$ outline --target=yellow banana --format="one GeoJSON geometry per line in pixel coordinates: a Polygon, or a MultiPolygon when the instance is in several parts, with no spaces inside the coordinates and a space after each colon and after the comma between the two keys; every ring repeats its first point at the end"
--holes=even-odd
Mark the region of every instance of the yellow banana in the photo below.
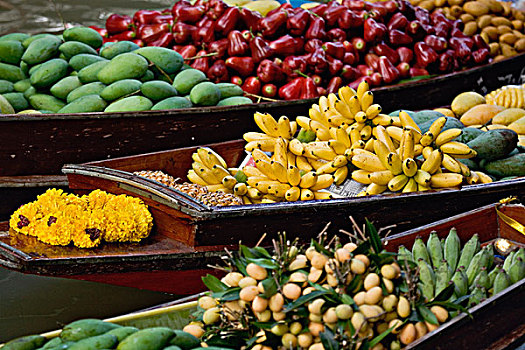
{"type": "Polygon", "coordinates": [[[419,169],[414,176],[414,180],[419,184],[425,186],[429,186],[431,177],[431,174],[423,170],[419,169]]]}
{"type": "Polygon", "coordinates": [[[423,163],[421,167],[421,169],[431,174],[433,174],[440,168],[442,161],[443,157],[443,153],[438,149],[437,149],[433,151],[432,151],[429,156],[423,163]]]}
{"type": "Polygon", "coordinates": [[[262,150],[264,152],[273,152],[275,145],[275,138],[270,138],[272,139],[268,139],[255,141],[248,142],[245,146],[245,150],[249,152],[251,152],[256,149],[262,150]]]}
{"type": "Polygon", "coordinates": [[[399,127],[395,126],[387,126],[386,129],[387,134],[393,139],[399,142],[401,141],[403,133],[403,129],[399,127]]]}
{"type": "Polygon", "coordinates": [[[331,137],[329,129],[323,126],[315,121],[312,121],[311,124],[317,123],[315,127],[311,129],[315,131],[317,138],[318,138],[323,141],[327,141],[327,140],[331,139],[331,137]]]}
{"type": "Polygon", "coordinates": [[[221,165],[215,164],[211,169],[211,170],[216,177],[221,179],[222,182],[222,179],[226,176],[231,176],[231,174],[223,167],[221,165]]]}
{"type": "Polygon", "coordinates": [[[321,113],[324,114],[329,110],[329,105],[328,98],[325,96],[320,96],[319,99],[319,108],[321,113]]]}
{"type": "Polygon", "coordinates": [[[493,182],[492,178],[486,174],[480,171],[475,171],[479,178],[479,182],[482,183],[489,183],[493,182]]]}
{"type": "Polygon", "coordinates": [[[221,184],[222,177],[220,178],[216,177],[212,170],[206,167],[201,163],[196,162],[192,162],[192,167],[196,174],[201,178],[209,185],[221,184]]]}
{"type": "Polygon", "coordinates": [[[406,175],[402,174],[399,174],[390,180],[387,186],[390,191],[395,192],[402,190],[408,181],[409,179],[406,175]]]}
{"type": "Polygon", "coordinates": [[[387,170],[386,169],[381,162],[378,156],[372,153],[367,154],[360,152],[361,153],[354,154],[351,161],[354,165],[361,169],[366,170],[372,172],[376,171],[387,170]]]}
{"type": "Polygon", "coordinates": [[[268,135],[264,133],[256,132],[245,132],[243,136],[244,140],[245,140],[248,142],[263,140],[265,140],[273,138],[273,137],[268,135]]]}
{"type": "Polygon", "coordinates": [[[266,177],[260,170],[253,166],[246,166],[243,168],[243,172],[248,178],[253,177],[266,177]]]}
{"type": "Polygon", "coordinates": [[[329,93],[327,97],[328,101],[329,109],[331,110],[335,109],[335,104],[338,100],[338,98],[336,94],[334,93],[329,93]]]}
{"type": "Polygon", "coordinates": [[[256,167],[267,177],[271,180],[276,180],[277,178],[273,171],[272,167],[270,162],[263,160],[256,160],[256,167]]]}
{"type": "Polygon", "coordinates": [[[285,116],[281,116],[278,121],[277,124],[278,129],[278,133],[282,138],[289,139],[293,137],[292,131],[289,118],[285,116]]]}
{"type": "Polygon", "coordinates": [[[245,196],[241,196],[244,205],[250,205],[254,203],[250,200],[251,199],[245,196]]]}
{"type": "Polygon", "coordinates": [[[459,161],[457,161],[461,168],[461,174],[466,177],[470,177],[471,176],[471,172],[467,165],[466,165],[459,161]]]}
{"type": "Polygon", "coordinates": [[[209,184],[205,181],[199,176],[197,174],[193,169],[190,169],[187,174],[187,177],[190,182],[200,185],[205,186],[209,184]]]}
{"type": "Polygon", "coordinates": [[[407,158],[402,162],[402,166],[403,172],[407,177],[413,177],[416,173],[418,169],[417,170],[417,165],[413,158],[407,158]]]}
{"type": "Polygon", "coordinates": [[[336,140],[330,140],[329,142],[328,140],[328,145],[333,149],[335,153],[339,155],[343,155],[347,148],[343,143],[336,140]]]}
{"type": "Polygon", "coordinates": [[[297,122],[293,121],[291,121],[290,124],[291,133],[292,137],[296,134],[297,130],[297,122]]]}
{"type": "Polygon", "coordinates": [[[336,134],[336,140],[341,143],[346,147],[344,148],[349,148],[351,145],[350,138],[348,134],[345,129],[346,128],[340,127],[338,127],[335,132],[336,134]]]}
{"type": "Polygon", "coordinates": [[[358,96],[357,95],[352,96],[348,102],[348,106],[351,112],[354,116],[354,119],[357,114],[357,113],[361,111],[361,107],[358,96]]]}
{"type": "Polygon", "coordinates": [[[350,99],[356,95],[356,91],[350,87],[348,86],[342,86],[338,91],[339,98],[343,101],[344,101],[348,106],[350,99]]]}
{"type": "Polygon", "coordinates": [[[358,122],[356,122],[354,123],[348,127],[346,131],[350,134],[350,131],[356,129],[358,131],[360,131],[366,124],[358,122]]]}
{"type": "Polygon", "coordinates": [[[291,187],[289,184],[282,183],[280,184],[273,184],[269,185],[268,189],[268,193],[281,198],[284,198],[286,193],[291,187]]]}
{"type": "Polygon", "coordinates": [[[462,130],[458,128],[453,128],[443,131],[437,135],[435,139],[435,143],[438,147],[455,139],[462,134],[462,130]]]}
{"type": "Polygon", "coordinates": [[[344,166],[337,169],[334,174],[334,183],[338,186],[340,185],[347,179],[349,171],[347,166],[344,166]]]}
{"type": "Polygon", "coordinates": [[[288,147],[290,151],[290,152],[298,156],[299,156],[303,155],[305,151],[304,148],[303,144],[297,139],[293,139],[289,142],[288,147]]]}
{"type": "Polygon", "coordinates": [[[198,152],[194,152],[193,154],[192,152],[192,160],[196,162],[203,163],[202,159],[199,157],[198,152]]]}
{"type": "Polygon", "coordinates": [[[298,187],[291,187],[285,194],[285,199],[288,201],[295,201],[299,200],[301,191],[302,190],[298,187]]]}
{"type": "Polygon", "coordinates": [[[248,188],[246,184],[244,183],[238,183],[234,186],[233,191],[233,193],[238,196],[243,196],[247,194],[248,190],[248,188]]]}
{"type": "Polygon", "coordinates": [[[288,183],[289,183],[293,186],[298,186],[301,180],[300,169],[294,166],[289,166],[287,170],[287,177],[288,183]]]}
{"type": "Polygon", "coordinates": [[[379,115],[375,117],[372,119],[372,123],[375,125],[380,125],[385,127],[387,126],[394,125],[394,121],[393,117],[390,116],[385,114],[379,114],[379,115]]]}
{"type": "Polygon", "coordinates": [[[451,173],[438,173],[440,174],[435,174],[431,176],[430,186],[433,188],[437,188],[456,187],[460,185],[463,181],[463,177],[461,174],[451,173]]]}
{"type": "Polygon", "coordinates": [[[387,169],[389,169],[392,173],[392,174],[396,176],[403,173],[402,162],[401,158],[399,156],[396,152],[390,152],[387,156],[387,169]]]}
{"type": "Polygon", "coordinates": [[[372,120],[378,116],[382,109],[380,105],[378,104],[373,104],[366,108],[365,113],[368,119],[372,120]]]}
{"type": "Polygon", "coordinates": [[[373,101],[373,94],[371,91],[367,91],[361,96],[360,101],[361,110],[364,111],[365,111],[372,105],[373,101]]]}
{"type": "Polygon", "coordinates": [[[325,191],[316,191],[314,192],[313,192],[315,201],[316,200],[323,200],[332,199],[334,198],[333,194],[330,193],[325,191]]]}
{"type": "Polygon", "coordinates": [[[310,151],[317,158],[329,161],[333,160],[337,155],[336,151],[335,153],[331,148],[326,148],[322,147],[324,148],[316,148],[310,151]]]}
{"type": "Polygon", "coordinates": [[[411,177],[403,188],[402,193],[416,192],[418,189],[418,185],[416,181],[412,178],[411,177]]]}
{"type": "MultiPolygon", "coordinates": [[[[331,139],[332,139],[336,140],[337,138],[336,131],[337,133],[337,128],[332,126],[329,128],[329,132],[331,139]]],[[[347,127],[344,125],[340,126],[343,127],[347,127]]]]}
{"type": "Polygon", "coordinates": [[[382,142],[387,148],[389,152],[393,152],[396,149],[393,143],[391,138],[386,131],[386,129],[382,126],[379,125],[374,128],[377,140],[382,142]]]}
{"type": "Polygon", "coordinates": [[[360,132],[360,138],[365,141],[369,140],[372,134],[372,127],[369,125],[367,125],[363,127],[363,128],[360,132]]]}
{"type": "Polygon", "coordinates": [[[423,148],[422,153],[422,154],[425,159],[429,159],[428,158],[434,149],[432,147],[428,146],[427,146],[423,148]]]}
{"type": "Polygon", "coordinates": [[[334,176],[331,174],[323,174],[317,176],[317,180],[314,186],[310,187],[311,191],[316,191],[330,187],[334,182],[334,176]]]}
{"type": "Polygon", "coordinates": [[[390,152],[386,145],[381,141],[378,140],[374,140],[373,146],[375,154],[376,154],[385,168],[388,169],[388,155],[390,152]]]}
{"type": "Polygon", "coordinates": [[[338,113],[340,113],[344,118],[349,119],[354,119],[354,113],[353,115],[349,107],[345,101],[341,100],[337,100],[334,105],[334,106],[338,113]]]}
{"type": "Polygon", "coordinates": [[[230,176],[225,176],[222,180],[222,184],[227,188],[229,189],[233,189],[237,183],[237,181],[233,176],[229,175],[230,176]]]}
{"type": "Polygon", "coordinates": [[[350,139],[351,143],[351,145],[353,145],[359,141],[361,141],[360,131],[356,129],[352,129],[349,134],[350,139]]]}
{"type": "Polygon", "coordinates": [[[317,181],[317,178],[318,176],[316,172],[311,171],[307,173],[306,173],[301,177],[301,181],[300,182],[299,187],[304,188],[309,188],[315,185],[317,181]]]}
{"type": "Polygon", "coordinates": [[[338,127],[341,126],[349,126],[353,121],[346,118],[342,116],[338,113],[333,113],[330,111],[327,117],[330,124],[330,126],[338,127]]]}
{"type": "Polygon", "coordinates": [[[215,184],[213,185],[207,185],[207,189],[211,192],[218,192],[218,191],[226,193],[232,193],[232,190],[228,188],[221,184],[215,184]]]}
{"type": "Polygon", "coordinates": [[[440,146],[440,149],[445,153],[456,155],[463,155],[467,156],[472,155],[473,158],[476,155],[474,150],[473,150],[465,144],[455,141],[450,141],[440,146]]]}
{"type": "Polygon", "coordinates": [[[206,147],[201,147],[197,149],[198,157],[202,160],[202,164],[209,168],[216,164],[221,166],[227,169],[227,165],[224,159],[218,154],[210,148],[206,147]]]}
{"type": "Polygon", "coordinates": [[[310,130],[310,123],[311,119],[307,117],[302,116],[298,116],[297,118],[296,116],[296,123],[301,127],[306,130],[310,130]]]}
{"type": "Polygon", "coordinates": [[[272,195],[266,194],[266,196],[265,194],[261,200],[261,203],[266,204],[275,203],[280,201],[280,199],[272,195]]]}
{"type": "Polygon", "coordinates": [[[367,185],[371,183],[371,180],[369,176],[372,173],[370,172],[365,170],[359,169],[358,170],[354,170],[351,175],[352,179],[360,183],[367,185]]]}
{"type": "Polygon", "coordinates": [[[384,186],[388,185],[389,182],[394,176],[391,171],[387,170],[382,170],[384,171],[379,171],[370,173],[368,176],[371,182],[375,183],[376,184],[384,186]]]}
{"type": "Polygon", "coordinates": [[[281,184],[277,181],[266,180],[262,180],[255,183],[255,187],[262,193],[266,194],[269,193],[269,189],[271,185],[279,185],[281,184]]]}
{"type": "Polygon", "coordinates": [[[269,114],[267,113],[263,113],[257,112],[254,114],[254,118],[255,122],[262,131],[267,134],[273,137],[278,137],[279,135],[278,125],[274,118],[269,114]]]}
{"type": "Polygon", "coordinates": [[[461,167],[458,161],[453,158],[449,155],[445,153],[443,156],[442,162],[441,164],[443,167],[451,172],[456,173],[461,173],[461,167]]]}
{"type": "Polygon", "coordinates": [[[424,147],[431,145],[434,139],[434,134],[429,131],[428,131],[422,135],[420,142],[420,144],[424,147]]]}
{"type": "Polygon", "coordinates": [[[258,190],[254,187],[248,187],[246,195],[248,197],[251,199],[259,199],[261,198],[263,194],[258,190]]]}
{"type": "Polygon", "coordinates": [[[356,95],[360,100],[364,94],[369,90],[369,85],[366,81],[362,81],[358,86],[356,93],[356,95]]]}
{"type": "Polygon", "coordinates": [[[414,147],[414,157],[417,157],[421,155],[423,150],[423,146],[420,144],[415,144],[414,147]]]}
{"type": "Polygon", "coordinates": [[[414,148],[415,143],[414,136],[413,132],[409,130],[405,130],[404,132],[404,136],[402,144],[403,145],[400,149],[401,153],[400,155],[402,160],[404,160],[408,158],[414,158],[415,153],[414,148]]]}
{"type": "MultiPolygon", "coordinates": [[[[320,159],[308,158],[307,160],[315,171],[318,172],[320,168],[321,169],[333,168],[333,166],[332,162],[328,162],[324,160],[320,159]]],[[[331,170],[326,170],[329,171],[333,171],[333,169],[331,170]]]]}
{"type": "Polygon", "coordinates": [[[365,190],[367,195],[375,195],[380,194],[387,190],[387,186],[381,185],[375,183],[371,183],[371,184],[367,186],[366,190],[365,190]]]}
{"type": "Polygon", "coordinates": [[[472,171],[470,176],[466,178],[467,183],[470,185],[475,184],[479,182],[480,182],[480,178],[476,171],[472,171]]]}
{"type": "Polygon", "coordinates": [[[360,111],[356,113],[354,119],[355,117],[355,121],[359,123],[364,123],[367,119],[366,113],[364,111],[360,111]]]}
{"type": "Polygon", "coordinates": [[[310,189],[304,188],[301,189],[300,199],[301,201],[314,200],[315,198],[313,193],[310,189]]]}
{"type": "Polygon", "coordinates": [[[290,166],[296,166],[296,155],[290,152],[287,152],[287,167],[290,166]]]}
{"type": "Polygon", "coordinates": [[[311,171],[313,168],[306,158],[302,156],[297,156],[296,159],[296,165],[299,169],[301,171],[306,172],[304,173],[311,171]]]}
{"type": "Polygon", "coordinates": [[[440,117],[434,121],[429,128],[429,132],[434,135],[439,135],[441,132],[447,121],[446,117],[440,117]]]}
{"type": "Polygon", "coordinates": [[[397,118],[396,116],[392,116],[392,118],[393,124],[391,125],[398,127],[402,127],[402,124],[400,119],[397,115],[397,118]]]}
{"type": "Polygon", "coordinates": [[[289,162],[287,161],[288,141],[282,137],[278,137],[276,141],[274,149],[274,153],[272,157],[273,160],[277,161],[282,164],[286,164],[289,162]]]}
{"type": "Polygon", "coordinates": [[[338,168],[344,166],[346,166],[348,162],[347,158],[343,155],[337,155],[332,162],[333,163],[333,167],[338,168]]]}
{"type": "Polygon", "coordinates": [[[324,127],[329,127],[329,123],[327,119],[324,114],[325,113],[321,113],[318,109],[312,108],[310,108],[309,111],[309,115],[311,119],[312,120],[316,121],[324,125],[326,126],[324,127]]]}
{"type": "Polygon", "coordinates": [[[270,163],[271,159],[267,154],[262,151],[258,149],[256,149],[252,151],[252,156],[254,160],[255,161],[260,160],[264,160],[270,163]]]}
{"type": "Polygon", "coordinates": [[[415,130],[419,132],[420,135],[421,133],[421,131],[419,127],[410,116],[407,112],[403,111],[400,111],[399,116],[401,122],[404,128],[408,127],[412,127],[415,130]]]}
{"type": "Polygon", "coordinates": [[[425,191],[429,191],[431,188],[428,186],[422,185],[418,183],[417,186],[417,191],[421,192],[425,191]]]}
{"type": "Polygon", "coordinates": [[[269,164],[271,164],[271,168],[273,173],[276,177],[279,182],[283,183],[287,183],[288,181],[287,174],[287,170],[285,166],[281,163],[276,161],[273,161],[269,164]]]}

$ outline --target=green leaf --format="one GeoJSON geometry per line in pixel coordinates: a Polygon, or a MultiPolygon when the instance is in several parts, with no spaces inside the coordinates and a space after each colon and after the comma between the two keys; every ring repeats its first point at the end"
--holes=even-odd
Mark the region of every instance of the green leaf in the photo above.
{"type": "Polygon", "coordinates": [[[264,288],[264,294],[263,294],[266,298],[270,298],[272,295],[276,294],[278,285],[273,277],[269,277],[261,282],[264,288]]]}
{"type": "Polygon", "coordinates": [[[334,339],[334,335],[330,328],[326,327],[325,326],[325,331],[320,333],[319,336],[320,334],[321,341],[325,350],[339,350],[339,343],[334,339]]]}
{"type": "Polygon", "coordinates": [[[354,251],[352,251],[353,256],[360,254],[368,253],[370,250],[370,243],[369,241],[365,241],[360,244],[359,245],[354,251]]]}
{"type": "Polygon", "coordinates": [[[271,255],[269,253],[265,248],[261,247],[255,247],[253,248],[252,249],[252,253],[253,251],[257,258],[258,257],[265,257],[269,259],[272,259],[271,255]]]}
{"type": "Polygon", "coordinates": [[[378,234],[378,232],[374,225],[366,218],[365,220],[366,230],[370,239],[370,242],[373,249],[376,253],[379,253],[382,249],[382,245],[381,240],[378,234]]]}
{"type": "Polygon", "coordinates": [[[258,328],[263,329],[271,329],[275,323],[276,322],[253,322],[250,324],[258,328]]]}
{"type": "Polygon", "coordinates": [[[347,287],[346,290],[351,292],[355,292],[360,287],[363,282],[363,278],[362,275],[355,275],[351,282],[350,283],[347,287]]]}
{"type": "MultiPolygon", "coordinates": [[[[443,301],[441,302],[433,302],[429,304],[434,305],[438,305],[443,307],[447,309],[452,309],[464,312],[470,316],[472,316],[471,315],[467,308],[461,305],[455,303],[457,302],[453,301],[455,302],[449,302],[443,301]]],[[[467,297],[469,296],[464,296],[467,297]]]]}
{"type": "Polygon", "coordinates": [[[221,300],[222,301],[230,301],[237,300],[239,299],[239,295],[241,288],[237,287],[238,288],[234,288],[224,291],[217,292],[212,294],[213,297],[221,300]]]}
{"type": "Polygon", "coordinates": [[[291,303],[287,304],[284,309],[283,312],[287,312],[291,311],[300,306],[322,295],[328,294],[330,292],[326,291],[324,291],[316,290],[306,295],[304,295],[300,297],[291,303]]]}
{"type": "Polygon", "coordinates": [[[398,82],[397,84],[401,84],[410,82],[417,81],[421,80],[428,79],[435,77],[437,75],[424,75],[422,76],[418,76],[407,79],[404,79],[398,82]]]}
{"type": "Polygon", "coordinates": [[[454,293],[455,286],[454,283],[451,283],[436,296],[433,299],[433,301],[445,301],[450,299],[450,298],[454,293]]]}
{"type": "Polygon", "coordinates": [[[431,312],[429,308],[424,305],[418,305],[417,308],[418,312],[423,319],[428,322],[432,324],[437,325],[439,324],[437,319],[435,315],[431,312]]]}
{"type": "Polygon", "coordinates": [[[329,257],[332,256],[332,253],[323,246],[316,241],[312,239],[312,244],[316,249],[319,253],[320,252],[329,257]]]}
{"type": "Polygon", "coordinates": [[[221,282],[218,278],[210,274],[206,275],[208,276],[202,277],[203,284],[204,283],[205,284],[207,288],[213,292],[219,292],[227,290],[229,287],[225,284],[221,282]]]}
{"type": "Polygon", "coordinates": [[[351,297],[347,294],[343,294],[341,299],[344,304],[353,305],[355,304],[355,302],[352,297],[351,297]]]}
{"type": "Polygon", "coordinates": [[[245,258],[255,258],[255,257],[250,248],[244,245],[240,245],[240,250],[242,254],[245,258]]]}
{"type": "Polygon", "coordinates": [[[276,269],[280,266],[274,260],[261,258],[255,259],[257,258],[246,258],[247,262],[257,264],[255,265],[269,269],[276,269]]]}
{"type": "Polygon", "coordinates": [[[376,337],[374,338],[370,341],[370,347],[374,347],[376,345],[388,335],[389,335],[396,326],[395,325],[386,330],[376,337]]]}
{"type": "Polygon", "coordinates": [[[246,276],[247,275],[246,269],[247,263],[245,258],[235,258],[233,261],[235,266],[236,266],[240,273],[241,273],[246,276]]]}

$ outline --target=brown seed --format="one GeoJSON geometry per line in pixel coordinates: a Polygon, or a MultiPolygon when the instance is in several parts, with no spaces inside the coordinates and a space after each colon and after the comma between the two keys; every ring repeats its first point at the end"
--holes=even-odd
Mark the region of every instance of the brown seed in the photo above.
{"type": "Polygon", "coordinates": [[[289,299],[294,300],[298,299],[301,295],[302,290],[299,286],[293,283],[288,283],[284,285],[282,289],[283,293],[284,296],[289,299]]]}
{"type": "Polygon", "coordinates": [[[477,23],[475,21],[471,21],[466,23],[465,24],[463,31],[464,34],[468,36],[471,36],[477,33],[478,29],[477,23]]]}
{"type": "Polygon", "coordinates": [[[510,45],[512,45],[519,39],[512,33],[506,33],[502,35],[501,35],[499,39],[499,41],[510,45]]]}
{"type": "Polygon", "coordinates": [[[512,30],[509,26],[505,25],[499,25],[501,26],[497,26],[497,31],[499,35],[512,32],[512,30]]]}
{"type": "Polygon", "coordinates": [[[491,23],[492,17],[493,16],[488,14],[486,15],[480,16],[477,20],[477,24],[480,29],[482,29],[490,25],[491,23]]]}
{"type": "Polygon", "coordinates": [[[265,280],[268,275],[266,269],[254,263],[249,263],[246,267],[246,271],[250,277],[260,281],[261,280],[265,280]]]}
{"type": "Polygon", "coordinates": [[[411,343],[411,342],[415,341],[416,337],[416,331],[415,326],[411,323],[407,323],[404,328],[401,330],[399,338],[401,342],[402,343],[406,345],[411,343]]]}

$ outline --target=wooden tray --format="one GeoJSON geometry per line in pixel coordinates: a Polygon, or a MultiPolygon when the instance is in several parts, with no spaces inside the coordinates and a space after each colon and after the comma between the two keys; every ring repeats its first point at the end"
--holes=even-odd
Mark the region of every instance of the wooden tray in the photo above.
{"type": "MultiPolygon", "coordinates": [[[[525,325],[522,318],[525,313],[525,305],[522,301],[525,297],[525,278],[469,310],[473,318],[465,314],[461,314],[443,325],[435,331],[428,334],[410,345],[405,349],[513,349],[522,344],[525,336],[525,325]]],[[[431,231],[436,230],[440,237],[445,237],[452,227],[456,227],[458,235],[464,244],[474,233],[479,233],[481,243],[486,243],[500,237],[509,239],[520,245],[525,245],[525,236],[518,233],[497,217],[494,203],[444,220],[439,221],[390,237],[386,243],[388,250],[395,251],[400,243],[410,248],[417,236],[427,237],[431,231]]],[[[196,302],[174,305],[178,302],[160,305],[134,313],[109,319],[107,321],[129,326],[134,326],[139,328],[161,326],[181,328],[189,322],[189,315],[196,309],[196,302]]],[[[502,212],[525,225],[525,207],[518,205],[508,205],[499,208],[502,212]]],[[[60,331],[54,331],[43,334],[49,338],[57,336],[60,331]]]]}

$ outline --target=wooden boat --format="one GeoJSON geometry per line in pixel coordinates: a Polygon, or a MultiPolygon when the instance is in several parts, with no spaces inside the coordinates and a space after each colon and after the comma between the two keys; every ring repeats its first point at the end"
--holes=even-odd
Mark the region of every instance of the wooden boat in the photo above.
{"type": "MultiPolygon", "coordinates": [[[[521,344],[525,335],[525,326],[523,322],[523,315],[525,311],[525,305],[519,301],[525,299],[525,278],[469,310],[471,317],[463,313],[444,324],[439,328],[406,347],[405,349],[507,349],[515,348],[521,344]]],[[[525,237],[513,229],[498,217],[496,210],[498,205],[491,204],[444,220],[439,221],[389,237],[386,246],[388,250],[395,251],[400,244],[410,247],[417,236],[427,236],[432,231],[437,231],[439,236],[446,236],[452,227],[456,227],[459,236],[464,244],[472,234],[479,233],[481,243],[490,242],[497,238],[506,238],[521,246],[525,246],[525,237]]],[[[176,328],[181,328],[190,321],[189,315],[196,310],[196,301],[181,303],[176,301],[126,315],[116,317],[105,320],[127,326],[134,326],[139,328],[161,326],[176,328]]],[[[506,205],[498,208],[502,213],[520,222],[525,224],[525,207],[518,205],[506,205]]],[[[49,338],[57,336],[60,331],[53,331],[42,334],[49,338]]]]}
{"type": "MultiPolygon", "coordinates": [[[[0,150],[0,177],[10,177],[2,180],[4,189],[0,191],[0,201],[9,204],[0,207],[0,219],[4,219],[31,195],[36,192],[41,193],[49,186],[41,184],[55,180],[63,164],[84,162],[158,151],[172,148],[237,139],[245,132],[255,128],[252,116],[255,111],[267,112],[272,114],[293,116],[305,114],[314,100],[296,100],[236,106],[196,108],[165,111],[155,111],[116,113],[84,113],[71,115],[49,114],[37,116],[0,115],[0,139],[2,143],[0,150]],[[38,174],[44,178],[36,179],[18,177],[38,174]],[[11,185],[24,181],[25,187],[11,185]]],[[[376,99],[386,111],[402,108],[417,110],[433,106],[448,105],[457,94],[463,91],[474,90],[485,93],[506,84],[524,82],[525,53],[507,60],[419,81],[373,89],[376,99]]]]}

